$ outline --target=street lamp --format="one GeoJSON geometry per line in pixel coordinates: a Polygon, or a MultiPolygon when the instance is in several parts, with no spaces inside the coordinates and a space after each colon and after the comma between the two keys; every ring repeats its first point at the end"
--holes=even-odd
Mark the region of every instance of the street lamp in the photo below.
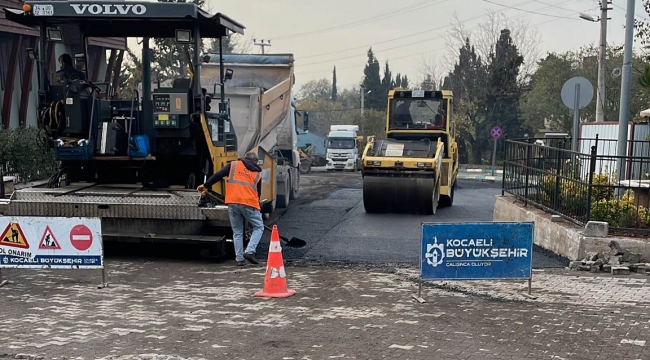
{"type": "Polygon", "coordinates": [[[601,0],[600,8],[601,12],[601,17],[597,19],[590,15],[583,13],[579,13],[579,18],[587,21],[594,22],[600,21],[601,25],[600,30],[599,56],[598,63],[598,77],[596,107],[596,122],[604,122],[604,117],[605,85],[606,59],[606,47],[607,19],[608,21],[607,12],[612,8],[608,8],[609,0],[601,0]]]}
{"type": "Polygon", "coordinates": [[[365,91],[365,87],[361,86],[360,88],[361,98],[361,113],[362,117],[364,115],[365,101],[365,95],[368,94],[369,94],[373,91],[371,90],[365,91]]]}
{"type": "Polygon", "coordinates": [[[590,15],[584,13],[580,13],[579,16],[581,19],[592,22],[596,22],[599,20],[597,19],[596,19],[590,15]]]}

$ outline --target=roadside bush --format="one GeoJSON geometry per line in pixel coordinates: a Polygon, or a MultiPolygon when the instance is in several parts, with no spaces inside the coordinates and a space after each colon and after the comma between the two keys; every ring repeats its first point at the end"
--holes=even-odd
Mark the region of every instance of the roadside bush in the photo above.
{"type": "Polygon", "coordinates": [[[544,205],[553,208],[555,201],[555,197],[558,196],[560,210],[574,212],[586,209],[587,203],[587,187],[581,181],[577,179],[573,181],[562,178],[560,178],[558,191],[556,191],[556,177],[551,175],[546,175],[542,177],[541,191],[542,189],[541,198],[544,205]]]}
{"type": "Polygon", "coordinates": [[[0,165],[4,165],[6,173],[12,175],[17,176],[17,182],[24,182],[45,179],[51,176],[57,170],[57,163],[54,159],[54,154],[45,150],[44,145],[40,142],[39,137],[38,129],[29,126],[29,128],[0,130],[0,165]]]}
{"type": "Polygon", "coordinates": [[[594,174],[592,185],[592,203],[597,202],[601,200],[609,200],[613,198],[614,194],[614,189],[613,185],[615,184],[613,176],[609,174],[605,173],[594,174]]]}
{"type": "MultiPolygon", "coordinates": [[[[578,178],[571,180],[560,178],[559,185],[559,189],[556,193],[556,176],[550,175],[546,175],[542,177],[540,200],[542,204],[550,208],[554,207],[556,194],[559,198],[559,206],[558,211],[569,212],[576,215],[585,214],[588,206],[588,179],[582,179],[578,178]]],[[[591,199],[592,204],[596,203],[602,200],[611,200],[614,196],[614,182],[611,175],[605,173],[594,174],[591,199]]]]}
{"type": "Polygon", "coordinates": [[[619,199],[612,198],[606,199],[602,199],[596,202],[592,203],[590,216],[590,220],[608,222],[611,227],[630,228],[644,228],[648,227],[650,218],[650,212],[643,206],[636,206],[634,202],[634,196],[632,190],[627,190],[623,196],[619,199]]]}

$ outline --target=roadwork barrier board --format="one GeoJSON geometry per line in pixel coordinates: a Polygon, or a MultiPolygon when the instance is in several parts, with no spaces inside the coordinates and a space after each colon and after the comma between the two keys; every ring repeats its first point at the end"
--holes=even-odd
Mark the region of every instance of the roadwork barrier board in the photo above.
{"type": "Polygon", "coordinates": [[[29,217],[0,217],[0,268],[41,268],[64,269],[103,269],[104,267],[101,231],[101,220],[97,218],[29,217]]]}
{"type": "Polygon", "coordinates": [[[532,272],[532,260],[534,233],[534,222],[484,222],[482,223],[422,223],[421,230],[420,275],[420,295],[422,280],[494,280],[499,279],[522,280],[529,280],[529,294],[532,272]]]}

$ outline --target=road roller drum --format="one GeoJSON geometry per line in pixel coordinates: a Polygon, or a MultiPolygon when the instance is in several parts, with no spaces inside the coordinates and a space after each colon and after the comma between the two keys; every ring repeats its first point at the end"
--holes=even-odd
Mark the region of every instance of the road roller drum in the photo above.
{"type": "Polygon", "coordinates": [[[369,213],[404,213],[430,215],[435,213],[439,195],[436,191],[435,180],[431,178],[403,177],[404,176],[365,176],[363,180],[363,201],[365,211],[369,213]]]}

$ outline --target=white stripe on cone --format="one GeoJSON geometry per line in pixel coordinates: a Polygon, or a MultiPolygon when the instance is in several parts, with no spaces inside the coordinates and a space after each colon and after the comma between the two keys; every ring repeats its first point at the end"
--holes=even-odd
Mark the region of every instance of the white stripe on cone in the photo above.
{"type": "Polygon", "coordinates": [[[279,270],[273,266],[270,270],[269,278],[274,279],[278,277],[278,276],[281,278],[286,278],[286,271],[284,266],[281,266],[279,270]]]}
{"type": "Polygon", "coordinates": [[[279,241],[271,241],[269,248],[269,252],[281,252],[281,246],[279,241]]]}

